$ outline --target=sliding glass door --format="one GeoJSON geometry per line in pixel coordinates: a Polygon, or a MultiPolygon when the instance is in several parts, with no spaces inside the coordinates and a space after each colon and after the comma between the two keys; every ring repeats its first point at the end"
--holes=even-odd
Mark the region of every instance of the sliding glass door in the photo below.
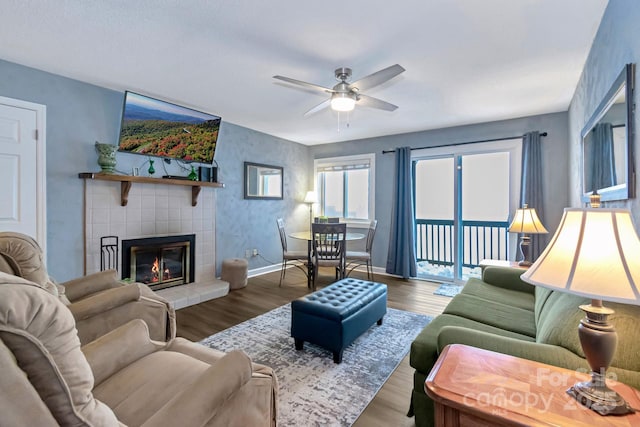
{"type": "Polygon", "coordinates": [[[416,251],[418,262],[418,276],[423,278],[459,282],[480,274],[479,264],[482,259],[508,259],[510,245],[515,245],[515,237],[507,234],[510,213],[517,207],[520,169],[520,140],[492,143],[491,149],[474,146],[472,151],[469,147],[452,147],[422,150],[414,154],[414,176],[416,251]]]}
{"type": "Polygon", "coordinates": [[[452,156],[442,157],[422,158],[413,163],[414,198],[415,202],[416,256],[418,263],[418,277],[428,278],[433,277],[454,279],[455,251],[455,198],[456,194],[455,163],[456,159],[452,156]]]}

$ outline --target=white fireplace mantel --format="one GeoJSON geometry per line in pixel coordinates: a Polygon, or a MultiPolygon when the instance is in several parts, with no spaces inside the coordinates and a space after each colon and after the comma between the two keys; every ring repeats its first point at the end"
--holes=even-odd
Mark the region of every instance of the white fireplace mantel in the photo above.
{"type": "Polygon", "coordinates": [[[191,187],[192,193],[192,206],[197,206],[198,197],[202,187],[222,188],[225,184],[216,182],[210,182],[194,181],[186,179],[171,179],[148,177],[121,175],[100,173],[87,172],[83,173],[79,173],[79,178],[87,180],[88,179],[121,182],[121,206],[127,206],[129,192],[134,182],[143,183],[167,185],[172,185],[187,186],[191,187]]]}

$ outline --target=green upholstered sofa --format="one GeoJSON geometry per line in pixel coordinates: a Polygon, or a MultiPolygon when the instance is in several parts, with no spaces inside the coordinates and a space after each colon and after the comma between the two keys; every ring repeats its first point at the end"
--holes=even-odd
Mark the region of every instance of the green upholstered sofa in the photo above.
{"type": "MultiPolygon", "coordinates": [[[[410,365],[415,369],[413,389],[409,416],[415,415],[416,427],[433,426],[433,403],[424,391],[424,383],[441,350],[448,344],[461,343],[569,369],[589,370],[578,337],[578,323],[585,316],[578,306],[587,303],[588,299],[531,285],[520,280],[523,270],[503,267],[486,267],[482,279],[473,278],[468,280],[461,293],[453,298],[442,314],[436,317],[416,338],[412,344],[410,354],[410,365]]],[[[615,326],[619,336],[618,348],[608,375],[615,375],[618,380],[640,390],[640,306],[604,303],[616,312],[609,319],[615,326]]]]}

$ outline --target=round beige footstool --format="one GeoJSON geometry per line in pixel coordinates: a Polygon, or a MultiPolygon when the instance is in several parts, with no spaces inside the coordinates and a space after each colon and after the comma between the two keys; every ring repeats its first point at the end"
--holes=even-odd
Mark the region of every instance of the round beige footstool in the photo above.
{"type": "Polygon", "coordinates": [[[223,259],[222,266],[221,279],[229,283],[229,289],[231,290],[243,288],[247,285],[248,269],[248,260],[241,258],[233,258],[229,259],[223,259]]]}

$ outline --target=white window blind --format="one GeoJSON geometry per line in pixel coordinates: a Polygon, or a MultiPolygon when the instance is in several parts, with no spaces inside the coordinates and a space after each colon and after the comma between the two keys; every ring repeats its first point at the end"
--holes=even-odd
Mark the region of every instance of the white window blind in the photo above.
{"type": "Polygon", "coordinates": [[[339,217],[345,221],[354,223],[361,222],[367,222],[374,218],[374,168],[375,154],[364,154],[363,155],[324,159],[316,159],[315,164],[317,190],[319,197],[319,214],[328,217],[339,217]]]}

